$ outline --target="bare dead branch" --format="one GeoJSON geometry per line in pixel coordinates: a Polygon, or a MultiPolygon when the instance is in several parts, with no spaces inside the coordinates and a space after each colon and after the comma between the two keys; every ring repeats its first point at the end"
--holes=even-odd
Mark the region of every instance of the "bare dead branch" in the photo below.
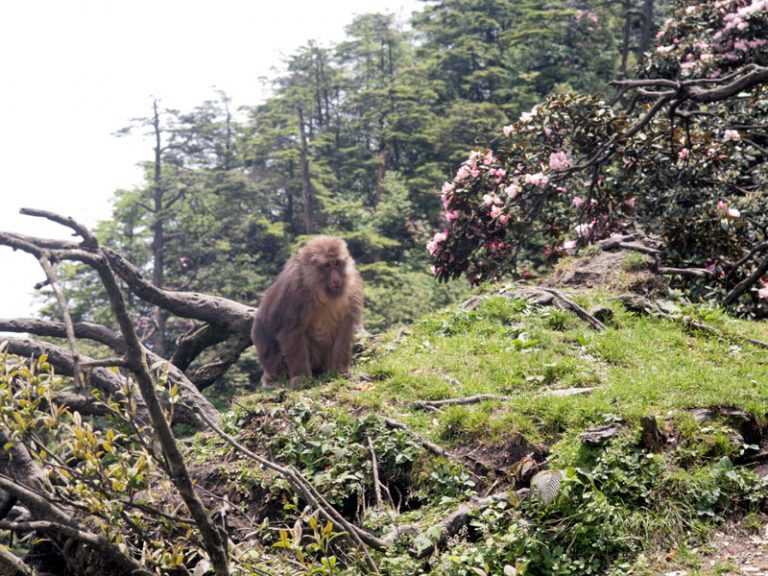
{"type": "MultiPolygon", "coordinates": [[[[200,531],[205,547],[217,576],[228,576],[229,572],[226,540],[226,536],[217,530],[203,503],[197,494],[187,469],[185,461],[179,449],[155,391],[155,384],[146,361],[146,351],[137,336],[134,325],[129,317],[124,300],[108,260],[99,258],[95,268],[108,295],[113,313],[117,320],[126,344],[126,357],[148,410],[156,434],[169,467],[171,475],[171,479],[200,531]]],[[[202,410],[198,410],[197,414],[203,414],[202,410]]]]}
{"type": "Polygon", "coordinates": [[[657,270],[658,273],[664,275],[675,275],[696,277],[703,278],[707,278],[712,277],[713,273],[704,268],[685,268],[663,267],[659,267],[657,270]]]}
{"type": "Polygon", "coordinates": [[[733,303],[743,294],[759,281],[768,271],[768,256],[761,261],[761,262],[749,277],[748,277],[737,285],[724,299],[724,304],[727,306],[733,303]]]}
{"type": "Polygon", "coordinates": [[[229,332],[218,327],[209,324],[205,324],[196,327],[179,337],[176,344],[176,348],[170,360],[170,362],[182,370],[186,370],[189,366],[205,349],[224,341],[228,337],[229,332]]]}
{"type": "MultiPolygon", "coordinates": [[[[42,336],[63,338],[66,334],[63,323],[58,322],[31,318],[18,318],[14,319],[0,319],[0,332],[28,333],[42,336]]],[[[75,337],[84,338],[106,345],[117,353],[123,353],[125,349],[125,344],[122,337],[107,327],[98,324],[86,322],[78,322],[74,324],[75,337]]]]}
{"type": "MultiPolygon", "coordinates": [[[[201,394],[199,389],[178,369],[163,358],[144,348],[144,352],[148,357],[152,366],[157,366],[159,370],[167,370],[170,383],[178,385],[182,401],[174,413],[174,423],[187,423],[199,428],[202,424],[196,414],[188,409],[186,405],[197,405],[217,422],[220,416],[214,406],[201,394]]],[[[9,339],[9,352],[26,357],[38,357],[42,354],[48,355],[49,361],[59,374],[69,377],[72,373],[73,363],[71,356],[57,346],[28,339],[9,339]]],[[[125,383],[121,377],[101,367],[105,364],[127,366],[126,359],[102,361],[83,356],[81,366],[92,367],[89,371],[89,381],[103,393],[120,401],[126,400],[121,388],[125,383]]],[[[0,332],[24,332],[44,336],[65,337],[64,325],[60,322],[32,319],[20,319],[8,320],[0,319],[0,332]]],[[[109,329],[98,324],[86,323],[74,323],[75,336],[93,340],[108,346],[117,352],[124,353],[126,349],[125,342],[120,336],[109,329]]],[[[148,423],[148,416],[143,400],[136,398],[142,423],[148,423]]]]}
{"type": "Polygon", "coordinates": [[[110,541],[104,536],[90,532],[69,523],[40,520],[35,521],[19,522],[0,521],[0,529],[10,530],[19,533],[36,532],[73,539],[84,544],[88,545],[104,554],[108,559],[127,574],[134,575],[151,575],[152,573],[135,560],[122,552],[118,546],[110,541]]]}
{"type": "Polygon", "coordinates": [[[430,401],[422,400],[412,402],[411,407],[419,409],[429,410],[433,408],[440,408],[445,406],[458,405],[470,405],[488,401],[512,401],[514,398],[510,396],[491,394],[479,394],[473,396],[457,398],[450,398],[430,401]]]}
{"type": "Polygon", "coordinates": [[[486,476],[492,473],[499,475],[504,475],[504,471],[494,467],[490,467],[485,463],[469,454],[455,454],[441,447],[435,443],[425,438],[414,431],[406,425],[398,421],[388,417],[381,418],[386,426],[392,429],[398,429],[404,431],[411,437],[413,441],[420,445],[426,450],[432,454],[461,464],[468,468],[469,471],[477,475],[481,475],[486,476]]]}
{"type": "Polygon", "coordinates": [[[251,307],[225,298],[193,292],[183,292],[159,289],[143,278],[141,271],[116,252],[106,249],[102,249],[109,262],[110,266],[121,279],[127,283],[132,292],[148,303],[158,306],[180,317],[196,319],[218,326],[224,326],[233,332],[245,334],[249,333],[256,310],[251,307]]]}
{"type": "Polygon", "coordinates": [[[128,366],[127,361],[123,358],[106,358],[87,362],[81,363],[81,367],[85,369],[89,368],[102,367],[120,367],[124,368],[128,366]]]}
{"type": "Polygon", "coordinates": [[[241,355],[251,344],[250,334],[246,336],[240,335],[233,335],[228,339],[223,351],[219,357],[214,361],[190,370],[188,377],[193,382],[197,389],[202,390],[211,385],[222,376],[226,373],[229,368],[236,363],[241,355]]]}
{"type": "Polygon", "coordinates": [[[370,436],[367,436],[367,441],[371,457],[372,471],[374,488],[374,492],[376,500],[376,505],[380,510],[383,506],[383,502],[381,488],[381,484],[379,476],[378,463],[373,442],[370,436]]]}
{"type": "Polygon", "coordinates": [[[606,326],[602,322],[585,310],[580,306],[565,296],[561,291],[551,288],[541,287],[540,290],[551,294],[556,297],[556,302],[560,304],[563,307],[574,312],[579,317],[589,323],[595,330],[600,331],[605,330],[606,326]]]}
{"type": "Polygon", "coordinates": [[[6,569],[1,571],[4,573],[13,574],[16,576],[36,576],[36,571],[25,563],[4,546],[0,546],[0,566],[4,566],[6,569]]]}
{"type": "Polygon", "coordinates": [[[692,87],[686,96],[695,102],[706,103],[715,102],[724,100],[736,95],[741,92],[752,88],[768,81],[768,67],[756,66],[752,66],[748,72],[727,85],[716,88],[706,89],[699,87],[692,87]]]}
{"type": "Polygon", "coordinates": [[[85,248],[93,248],[97,246],[97,241],[88,228],[80,224],[70,217],[66,217],[48,211],[28,208],[21,208],[20,213],[24,215],[43,218],[62,225],[73,230],[75,234],[83,238],[82,246],[85,248]]]}
{"type": "Polygon", "coordinates": [[[383,550],[388,547],[384,542],[365,530],[356,526],[347,520],[330,504],[325,500],[302,474],[293,468],[280,465],[250,450],[220,428],[215,422],[207,420],[206,415],[200,413],[200,416],[216,434],[242,454],[258,463],[264,467],[277,473],[287,480],[302,496],[311,506],[315,508],[328,520],[339,526],[356,541],[365,555],[368,566],[378,573],[378,569],[368,553],[365,544],[379,550],[383,550]]]}
{"type": "Polygon", "coordinates": [[[747,254],[733,265],[731,269],[727,274],[726,279],[730,279],[735,272],[742,266],[747,262],[753,258],[756,254],[768,249],[768,242],[761,242],[753,247],[747,254]]]}
{"type": "Polygon", "coordinates": [[[73,324],[66,298],[58,279],[58,275],[55,268],[51,263],[50,259],[47,253],[43,253],[38,259],[43,269],[54,292],[65,327],[66,337],[69,345],[72,362],[72,373],[74,384],[77,389],[81,389],[83,385],[82,376],[80,369],[80,360],[76,342],[73,324]]]}

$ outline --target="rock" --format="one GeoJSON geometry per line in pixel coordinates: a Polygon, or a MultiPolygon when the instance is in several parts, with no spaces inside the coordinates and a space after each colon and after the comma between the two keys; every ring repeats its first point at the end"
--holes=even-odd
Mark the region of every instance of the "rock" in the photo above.
{"type": "Polygon", "coordinates": [[[546,505],[553,501],[559,492],[562,479],[564,475],[562,471],[558,470],[545,470],[535,474],[531,480],[531,493],[534,494],[546,505]]]}
{"type": "Polygon", "coordinates": [[[580,437],[583,443],[588,445],[597,446],[604,444],[617,435],[618,435],[621,430],[622,426],[618,424],[611,424],[589,429],[582,433],[580,437]]]}

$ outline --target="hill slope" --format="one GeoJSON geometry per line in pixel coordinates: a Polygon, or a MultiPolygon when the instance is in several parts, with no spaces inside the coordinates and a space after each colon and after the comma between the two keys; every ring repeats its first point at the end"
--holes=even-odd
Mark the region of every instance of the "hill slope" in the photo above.
{"type": "MultiPolygon", "coordinates": [[[[546,293],[509,289],[427,317],[411,327],[389,333],[368,344],[349,381],[340,379],[295,392],[265,391],[240,399],[228,427],[250,448],[300,470],[327,499],[349,519],[375,532],[387,546],[370,554],[383,574],[479,575],[657,574],[657,552],[694,546],[725,520],[760,512],[767,499],[768,483],[762,476],[768,402],[768,354],[760,342],[768,340],[768,325],[732,319],[716,310],[667,303],[660,308],[635,297],[622,301],[612,293],[598,290],[574,292],[546,298],[546,293]],[[604,318],[606,329],[598,330],[569,310],[551,306],[564,301],[559,296],[604,318]]],[[[218,492],[226,491],[235,505],[230,520],[244,535],[236,549],[253,554],[252,566],[276,573],[359,574],[370,572],[353,543],[330,535],[335,531],[296,498],[287,483],[231,453],[222,467],[205,463],[227,451],[216,438],[197,443],[199,481],[218,492]]]]}

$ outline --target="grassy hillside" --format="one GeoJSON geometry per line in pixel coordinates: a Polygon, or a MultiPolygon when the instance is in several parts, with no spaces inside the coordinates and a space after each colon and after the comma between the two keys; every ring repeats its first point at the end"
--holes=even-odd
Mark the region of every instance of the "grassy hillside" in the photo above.
{"type": "MultiPolygon", "coordinates": [[[[600,305],[608,328],[599,332],[568,310],[533,304],[508,291],[428,316],[409,328],[393,331],[368,344],[350,380],[334,380],[296,392],[263,391],[241,399],[229,419],[229,430],[253,449],[300,469],[326,498],[349,518],[388,540],[387,550],[370,552],[383,574],[486,575],[657,574],[662,561],[684,561],[693,574],[715,574],[726,568],[714,561],[699,569],[690,548],[706,541],[714,528],[731,518],[757,518],[768,497],[768,482],[761,477],[768,402],[768,351],[746,339],[768,341],[768,325],[732,319],[716,310],[682,306],[666,318],[630,312],[612,293],[597,290],[567,293],[586,310],[600,305]],[[493,395],[498,398],[458,406],[430,402],[480,395],[493,395]],[[373,456],[382,487],[379,505],[373,479],[373,456]],[[395,539],[394,526],[405,527],[395,539]]],[[[358,549],[302,505],[285,482],[257,469],[211,437],[197,442],[198,476],[205,485],[228,491],[236,510],[230,520],[242,529],[241,554],[252,554],[252,567],[272,573],[367,574],[358,549]],[[225,455],[226,466],[210,466],[225,455]]]]}

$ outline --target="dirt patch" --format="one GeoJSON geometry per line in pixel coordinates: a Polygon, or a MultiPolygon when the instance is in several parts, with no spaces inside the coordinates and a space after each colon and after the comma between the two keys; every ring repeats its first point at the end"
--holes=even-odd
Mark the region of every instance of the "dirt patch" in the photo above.
{"type": "Polygon", "coordinates": [[[552,273],[542,284],[553,287],[602,288],[618,291],[630,291],[646,295],[652,295],[665,291],[668,285],[666,279],[652,272],[650,268],[651,259],[636,252],[626,250],[604,251],[586,251],[583,255],[560,261],[552,273]]]}
{"type": "Polygon", "coordinates": [[[501,442],[494,444],[484,445],[484,444],[456,449],[456,454],[479,462],[489,470],[496,470],[513,471],[520,462],[529,458],[534,462],[540,462],[544,460],[548,452],[547,448],[530,443],[522,434],[513,434],[501,442]]]}

